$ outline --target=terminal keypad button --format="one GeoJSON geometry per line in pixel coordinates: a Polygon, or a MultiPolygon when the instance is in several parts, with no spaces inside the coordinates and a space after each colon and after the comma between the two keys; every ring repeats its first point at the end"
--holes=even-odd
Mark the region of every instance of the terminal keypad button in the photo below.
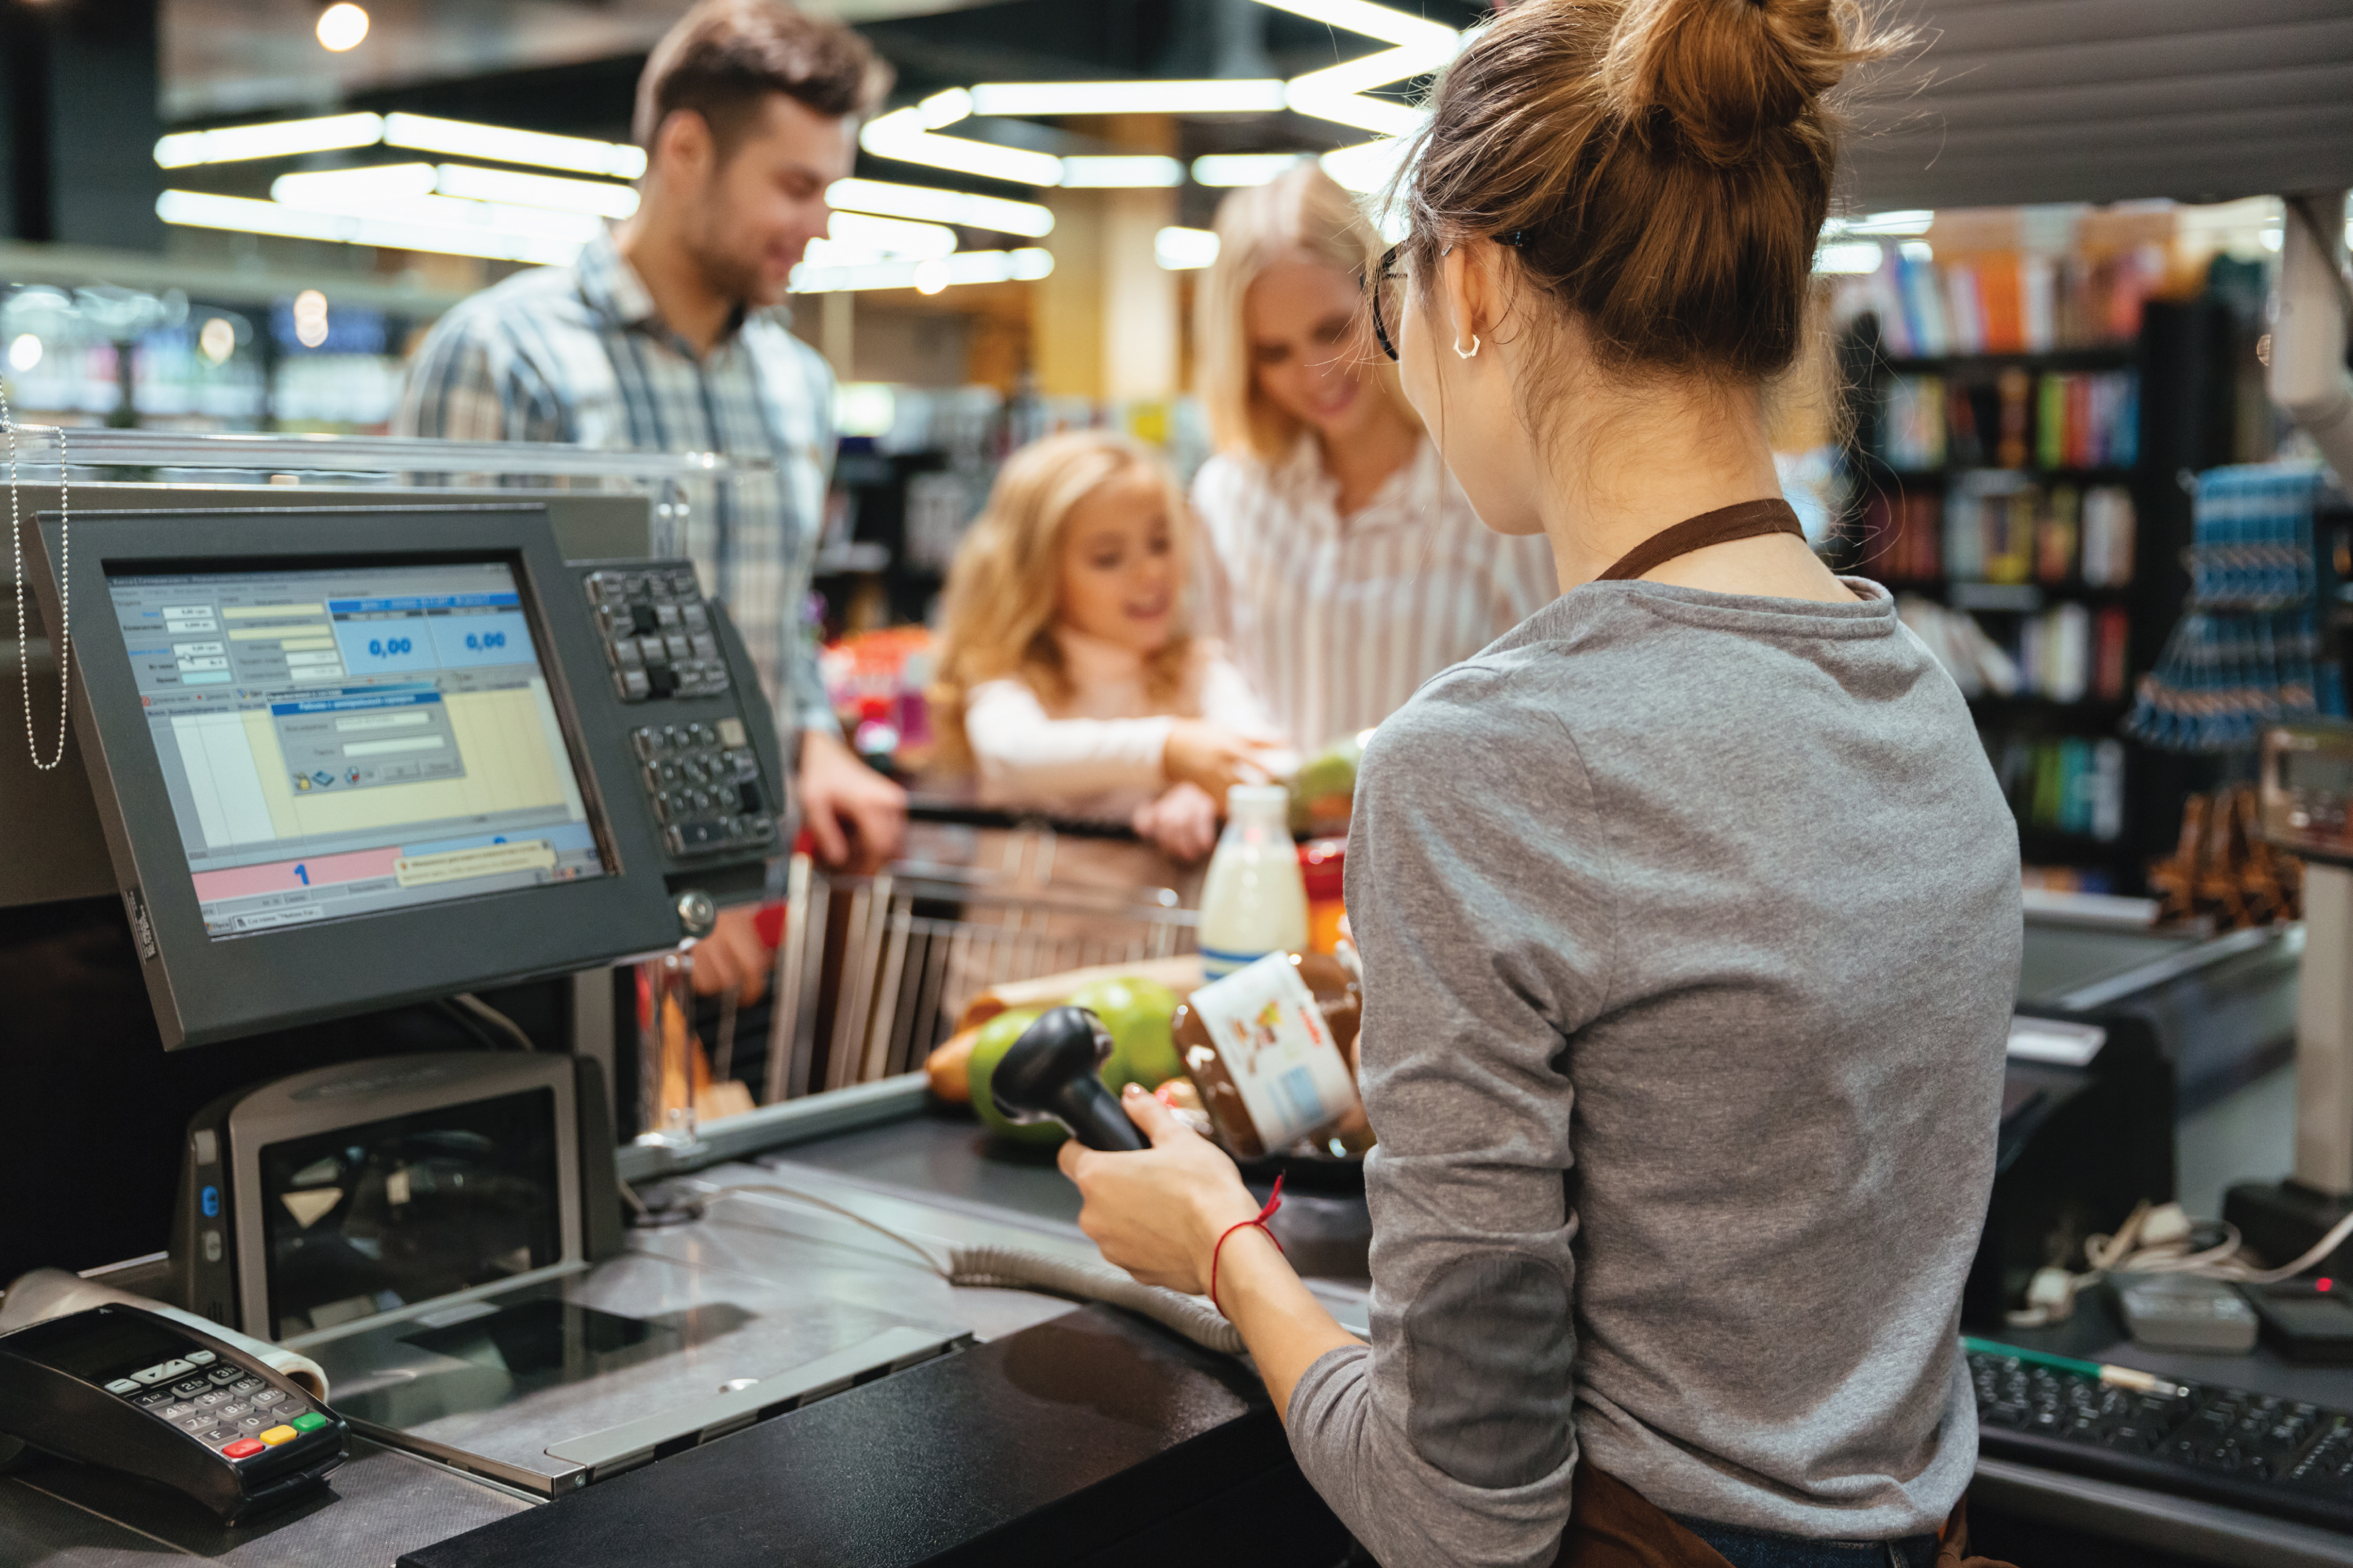
{"type": "Polygon", "coordinates": [[[244,1380],[248,1375],[242,1369],[233,1366],[220,1366],[213,1369],[206,1374],[209,1382],[216,1386],[228,1386],[244,1380]]]}
{"type": "Polygon", "coordinates": [[[262,1379],[248,1375],[241,1378],[232,1385],[233,1391],[240,1394],[248,1394],[260,1391],[268,1386],[262,1379]]]}

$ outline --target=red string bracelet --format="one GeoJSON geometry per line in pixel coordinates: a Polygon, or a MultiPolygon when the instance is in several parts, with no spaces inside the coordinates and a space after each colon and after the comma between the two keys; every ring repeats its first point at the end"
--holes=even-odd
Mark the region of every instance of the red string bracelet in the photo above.
{"type": "Polygon", "coordinates": [[[1216,1286],[1219,1257],[1226,1241],[1239,1230],[1258,1227],[1277,1247],[1279,1253],[1283,1250],[1281,1243],[1264,1223],[1281,1208],[1283,1176],[1279,1173],[1268,1200],[1256,1216],[1235,1224],[1223,1231],[1213,1247],[1212,1263],[1208,1293],[1212,1305],[1222,1313],[1222,1308],[1218,1306],[1216,1286]]]}

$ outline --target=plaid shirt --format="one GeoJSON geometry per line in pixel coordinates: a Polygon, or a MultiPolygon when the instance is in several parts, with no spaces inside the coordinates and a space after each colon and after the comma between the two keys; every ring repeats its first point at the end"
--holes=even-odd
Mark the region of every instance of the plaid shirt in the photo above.
{"type": "Polygon", "coordinates": [[[437,322],[411,364],[394,433],[458,440],[516,440],[669,452],[704,451],[773,461],[774,472],[744,472],[723,481],[691,483],[682,542],[676,521],[656,513],[654,552],[687,554],[743,634],[785,731],[838,728],[818,674],[813,644],[802,624],[833,455],[830,367],[767,313],[751,314],[702,357],[661,321],[650,295],[607,233],[586,246],[573,265],[522,272],[462,303],[437,322]]]}

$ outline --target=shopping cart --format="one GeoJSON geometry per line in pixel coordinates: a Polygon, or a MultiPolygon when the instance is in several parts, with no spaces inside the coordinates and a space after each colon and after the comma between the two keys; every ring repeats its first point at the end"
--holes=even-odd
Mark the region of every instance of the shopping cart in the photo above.
{"type": "Polygon", "coordinates": [[[913,1070],[952,1032],[969,1001],[987,986],[1086,967],[1165,958],[1194,951],[1198,914],[1179,876],[1124,829],[919,803],[912,804],[909,854],[871,878],[829,874],[798,854],[790,866],[783,942],[778,953],[764,1104],[913,1070]],[[1121,878],[1136,868],[1166,875],[1121,878]]]}

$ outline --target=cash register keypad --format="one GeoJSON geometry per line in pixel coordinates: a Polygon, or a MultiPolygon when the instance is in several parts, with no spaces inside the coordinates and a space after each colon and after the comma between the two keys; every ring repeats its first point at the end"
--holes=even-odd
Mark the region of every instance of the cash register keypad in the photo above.
{"type": "Polygon", "coordinates": [[[197,1351],[185,1357],[139,1371],[107,1384],[108,1391],[169,1423],[232,1460],[248,1459],[329,1424],[327,1416],[239,1367],[212,1365],[217,1359],[214,1352],[197,1351]]]}
{"type": "Polygon", "coordinates": [[[641,726],[631,731],[633,750],[639,760],[641,783],[661,824],[665,845],[674,856],[772,845],[777,834],[772,809],[765,797],[758,761],[742,721],[730,716],[712,722],[641,726]]]}
{"type": "Polygon", "coordinates": [[[596,570],[585,579],[620,700],[631,703],[676,696],[716,696],[729,690],[730,676],[693,569],[685,563],[673,563],[630,570],[596,570]]]}

